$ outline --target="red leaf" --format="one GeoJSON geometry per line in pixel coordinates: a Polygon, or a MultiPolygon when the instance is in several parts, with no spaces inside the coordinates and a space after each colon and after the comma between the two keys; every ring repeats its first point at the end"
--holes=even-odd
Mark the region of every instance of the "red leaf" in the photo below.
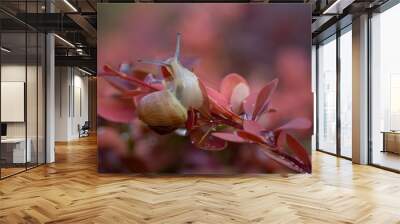
{"type": "Polygon", "coordinates": [[[145,78],[149,73],[145,71],[141,70],[134,70],[132,74],[132,76],[136,77],[134,78],[139,78],[140,80],[144,80],[145,78]]]}
{"type": "Polygon", "coordinates": [[[135,77],[129,76],[126,74],[122,72],[117,71],[111,68],[110,66],[106,65],[105,64],[104,68],[103,68],[105,72],[108,72],[115,76],[133,83],[134,84],[139,85],[139,86],[147,88],[154,91],[158,91],[159,89],[153,86],[148,84],[141,80],[135,77]]]}
{"type": "Polygon", "coordinates": [[[221,132],[215,132],[211,134],[216,137],[230,142],[233,142],[242,143],[247,141],[233,133],[221,132]]]}
{"type": "Polygon", "coordinates": [[[257,99],[255,107],[253,113],[253,118],[255,119],[263,113],[267,108],[267,106],[271,99],[271,97],[276,89],[276,88],[278,84],[278,79],[274,79],[273,81],[269,82],[266,86],[261,89],[257,97],[257,99]]]}
{"type": "Polygon", "coordinates": [[[229,108],[229,104],[227,100],[222,94],[210,87],[206,86],[206,89],[209,99],[213,100],[216,103],[226,108],[229,108]]]}
{"type": "Polygon", "coordinates": [[[257,94],[255,93],[250,94],[246,99],[245,104],[245,110],[247,115],[249,115],[251,111],[251,118],[249,119],[255,120],[263,113],[267,110],[269,102],[271,101],[271,98],[278,84],[278,79],[275,79],[263,87],[257,94]]]}
{"type": "Polygon", "coordinates": [[[262,131],[266,130],[257,122],[252,120],[244,120],[243,123],[243,129],[246,131],[256,135],[260,135],[262,131]]]}
{"type": "Polygon", "coordinates": [[[164,78],[169,80],[172,79],[172,74],[169,69],[165,66],[161,66],[161,72],[164,78]]]}
{"type": "Polygon", "coordinates": [[[98,115],[109,121],[121,123],[127,123],[134,119],[135,117],[135,107],[133,103],[132,99],[123,99],[116,97],[110,97],[106,98],[100,98],[98,102],[98,115]]]}
{"type": "Polygon", "coordinates": [[[127,90],[122,93],[122,96],[127,97],[132,97],[141,95],[149,93],[150,92],[140,89],[137,89],[133,90],[127,90]]]}
{"type": "Polygon", "coordinates": [[[243,108],[246,115],[246,119],[251,120],[253,116],[253,113],[257,98],[257,95],[259,95],[255,93],[251,93],[243,102],[243,108]]]}
{"type": "Polygon", "coordinates": [[[312,124],[311,123],[307,118],[296,118],[292,120],[291,120],[285,124],[277,128],[276,131],[285,130],[285,131],[292,130],[299,130],[306,129],[310,128],[312,124]]]}
{"type": "Polygon", "coordinates": [[[242,120],[239,115],[236,114],[229,109],[229,105],[222,94],[215,90],[210,87],[206,87],[208,95],[210,107],[211,112],[212,112],[219,115],[231,120],[236,123],[241,124],[242,120]]]}
{"type": "Polygon", "coordinates": [[[199,86],[202,93],[203,99],[203,104],[200,109],[200,114],[201,112],[203,116],[210,117],[210,100],[207,92],[207,88],[204,84],[199,78],[198,80],[199,86]]]}
{"type": "Polygon", "coordinates": [[[231,97],[234,89],[238,84],[242,83],[248,86],[246,79],[239,75],[240,74],[232,73],[231,73],[224,77],[224,78],[221,83],[220,87],[220,91],[227,101],[229,102],[231,101],[231,97]]]}
{"type": "MultiPolygon", "coordinates": [[[[122,85],[117,83],[113,81],[102,77],[102,80],[106,81],[106,82],[117,90],[121,92],[127,91],[127,88],[123,86],[122,85]]],[[[98,77],[100,77],[104,74],[100,74],[100,76],[98,77]]]]}
{"type": "Polygon", "coordinates": [[[236,132],[238,136],[249,141],[251,143],[255,143],[262,144],[262,145],[266,144],[266,143],[263,137],[255,134],[240,130],[239,130],[236,132]]]}
{"type": "Polygon", "coordinates": [[[243,109],[242,110],[243,101],[248,97],[250,93],[250,89],[248,85],[244,83],[238,83],[240,84],[236,85],[232,91],[232,94],[230,98],[229,102],[231,106],[232,111],[238,114],[241,114],[243,109]]]}
{"type": "MultiPolygon", "coordinates": [[[[275,161],[294,171],[302,173],[303,172],[310,172],[310,169],[309,169],[303,164],[291,156],[281,151],[280,150],[279,152],[277,148],[273,148],[269,147],[262,137],[245,131],[240,131],[240,130],[235,133],[239,136],[239,137],[246,140],[251,143],[256,143],[260,145],[264,153],[269,157],[275,161]]],[[[221,137],[225,137],[228,138],[230,137],[234,138],[234,137],[226,135],[221,137]]]]}
{"type": "Polygon", "coordinates": [[[298,158],[302,161],[306,169],[306,173],[307,172],[311,173],[311,164],[310,157],[307,151],[295,138],[288,134],[286,134],[286,137],[287,143],[289,147],[298,158]]]}
{"type": "Polygon", "coordinates": [[[133,102],[132,98],[122,98],[121,95],[120,90],[118,90],[103,78],[98,76],[97,80],[98,92],[98,115],[109,121],[121,123],[127,123],[135,118],[135,106],[133,102]]]}
{"type": "Polygon", "coordinates": [[[207,125],[203,125],[203,126],[192,129],[189,134],[193,144],[197,147],[201,149],[208,150],[220,150],[224,149],[227,145],[226,141],[220,138],[216,137],[212,135],[213,126],[207,125]]]}
{"type": "Polygon", "coordinates": [[[285,144],[286,140],[286,133],[280,130],[273,132],[274,134],[274,140],[276,145],[283,146],[285,144]]]}
{"type": "Polygon", "coordinates": [[[268,148],[270,147],[265,146],[261,146],[261,148],[266,155],[273,160],[287,168],[288,168],[296,172],[301,173],[308,172],[303,166],[289,156],[281,153],[281,152],[268,148]]]}
{"type": "Polygon", "coordinates": [[[188,111],[188,117],[186,123],[186,127],[187,131],[191,131],[195,125],[197,121],[197,118],[196,113],[194,109],[190,108],[188,111]]]}
{"type": "Polygon", "coordinates": [[[211,109],[212,113],[216,114],[219,116],[221,116],[241,126],[243,121],[241,117],[238,115],[234,113],[225,107],[222,106],[216,103],[211,100],[211,109]]]}

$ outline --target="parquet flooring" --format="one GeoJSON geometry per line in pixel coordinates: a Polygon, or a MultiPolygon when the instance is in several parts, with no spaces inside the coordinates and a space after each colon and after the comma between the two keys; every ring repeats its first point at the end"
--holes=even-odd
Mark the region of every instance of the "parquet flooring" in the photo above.
{"type": "Polygon", "coordinates": [[[56,163],[40,167],[7,179],[0,181],[0,223],[153,223],[306,223],[369,223],[373,224],[400,223],[400,175],[368,166],[353,165],[351,162],[318,152],[313,155],[313,175],[291,175],[284,177],[277,175],[268,175],[225,177],[140,177],[125,175],[111,175],[98,174],[96,170],[96,138],[90,137],[80,141],[57,145],[56,163]]]}

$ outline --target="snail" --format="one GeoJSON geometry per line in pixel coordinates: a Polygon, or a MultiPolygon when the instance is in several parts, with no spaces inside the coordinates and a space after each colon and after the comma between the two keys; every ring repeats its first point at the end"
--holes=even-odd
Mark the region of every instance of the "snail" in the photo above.
{"type": "Polygon", "coordinates": [[[160,133],[167,133],[184,125],[187,119],[187,112],[190,108],[199,109],[204,104],[203,94],[197,76],[188,69],[181,65],[179,61],[181,34],[177,34],[176,48],[174,56],[164,61],[149,61],[139,60],[143,63],[153,64],[161,66],[161,70],[164,77],[163,90],[153,92],[141,98],[137,106],[139,119],[156,131],[160,133]]]}

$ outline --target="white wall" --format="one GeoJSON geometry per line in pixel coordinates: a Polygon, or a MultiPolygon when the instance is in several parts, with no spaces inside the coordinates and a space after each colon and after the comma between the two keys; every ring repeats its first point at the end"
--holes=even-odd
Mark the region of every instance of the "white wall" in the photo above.
{"type": "Polygon", "coordinates": [[[79,138],[78,125],[83,125],[85,121],[88,121],[88,78],[81,72],[78,69],[70,67],[56,67],[56,80],[55,87],[56,85],[55,98],[55,141],[69,141],[79,138]]]}
{"type": "MultiPolygon", "coordinates": [[[[36,75],[36,66],[29,66],[25,67],[25,65],[11,64],[1,65],[1,81],[10,82],[26,82],[25,78],[26,74],[26,70],[27,68],[29,83],[27,83],[31,86],[36,86],[36,80],[29,79],[31,73],[36,75]]],[[[25,137],[25,122],[7,122],[7,133],[8,137],[25,137]]],[[[27,88],[27,102],[28,106],[35,107],[35,109],[37,105],[36,100],[36,88],[27,88]]],[[[27,113],[28,122],[34,121],[34,124],[28,123],[28,129],[31,127],[36,124],[37,115],[32,113],[27,113]]],[[[7,110],[7,108],[1,108],[1,110],[7,110]]],[[[32,107],[29,111],[27,112],[32,112],[32,107]]],[[[30,132],[28,131],[28,138],[30,132]]],[[[36,131],[36,126],[34,128],[36,131]]],[[[36,109],[33,110],[36,111],[36,109]]]]}
{"type": "Polygon", "coordinates": [[[69,68],[65,67],[56,67],[55,70],[55,114],[54,112],[55,118],[55,141],[68,141],[69,126],[68,122],[69,118],[69,110],[68,112],[69,104],[69,95],[68,97],[70,79],[69,74],[69,68]]]}
{"type": "MultiPolygon", "coordinates": [[[[16,64],[10,65],[12,64],[8,65],[2,65],[1,68],[1,80],[4,81],[14,81],[25,82],[25,65],[20,65],[16,64]]],[[[7,137],[25,137],[25,123],[23,122],[14,122],[10,123],[7,123],[7,137]]],[[[1,110],[6,110],[6,108],[1,108],[1,110]]]]}

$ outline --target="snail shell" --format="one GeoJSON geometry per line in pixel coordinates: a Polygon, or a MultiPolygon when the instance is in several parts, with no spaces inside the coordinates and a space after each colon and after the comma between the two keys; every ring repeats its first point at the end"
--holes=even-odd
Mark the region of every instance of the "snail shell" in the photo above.
{"type": "Polygon", "coordinates": [[[148,63],[162,66],[168,74],[168,79],[164,81],[165,90],[154,92],[143,97],[140,101],[137,107],[138,109],[139,119],[141,120],[149,126],[162,132],[167,132],[171,129],[180,127],[184,125],[187,119],[187,111],[191,108],[198,109],[203,106],[204,101],[198,78],[195,74],[183,66],[179,63],[180,45],[180,34],[178,34],[176,48],[174,56],[164,61],[141,60],[142,63],[148,63]]]}
{"type": "Polygon", "coordinates": [[[139,119],[141,120],[150,126],[178,127],[185,123],[187,119],[187,110],[182,105],[176,97],[168,90],[163,90],[161,91],[154,92],[143,97],[139,102],[137,107],[139,119]]]}

